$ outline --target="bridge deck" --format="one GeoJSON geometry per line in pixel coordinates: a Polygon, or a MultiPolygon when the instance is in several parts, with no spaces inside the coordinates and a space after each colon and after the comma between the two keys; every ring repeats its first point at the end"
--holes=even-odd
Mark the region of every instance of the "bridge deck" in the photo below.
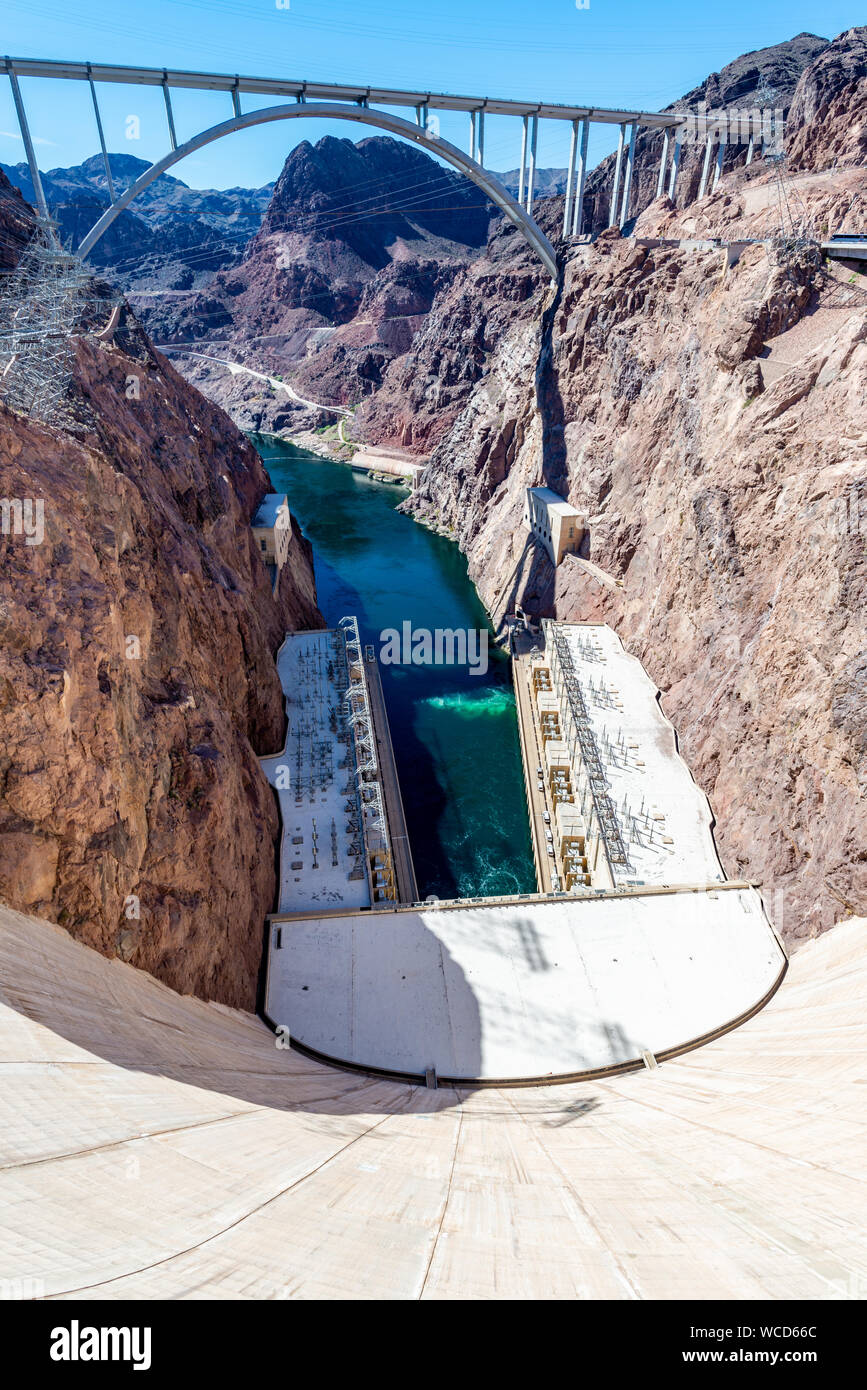
{"type": "Polygon", "coordinates": [[[536,115],[547,119],[572,120],[589,118],[595,122],[615,124],[636,121],[643,126],[662,129],[674,127],[682,122],[684,113],[624,110],[523,100],[340,84],[176,70],[13,57],[8,60],[17,75],[74,80],[222,91],[307,99],[338,100],[354,103],[367,102],[385,106],[426,107],[454,111],[483,110],[492,114],[515,115],[536,115]]]}

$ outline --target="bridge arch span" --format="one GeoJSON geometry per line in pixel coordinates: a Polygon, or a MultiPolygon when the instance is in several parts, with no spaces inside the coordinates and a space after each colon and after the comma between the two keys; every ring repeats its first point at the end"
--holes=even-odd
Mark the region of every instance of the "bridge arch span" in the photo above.
{"type": "Polygon", "coordinates": [[[438,156],[471,179],[517,228],[542,261],[554,280],[558,278],[557,260],[553,246],[532,218],[493,175],[457,147],[402,118],[378,109],[331,102],[309,102],[305,101],[257,110],[235,116],[203,131],[171,151],[151,166],[122,194],[116,199],[85,236],[78,248],[78,255],[85,258],[108,228],[125,208],[160,175],[198,149],[235,132],[268,122],[308,117],[347,120],[378,128],[407,139],[438,156]]]}

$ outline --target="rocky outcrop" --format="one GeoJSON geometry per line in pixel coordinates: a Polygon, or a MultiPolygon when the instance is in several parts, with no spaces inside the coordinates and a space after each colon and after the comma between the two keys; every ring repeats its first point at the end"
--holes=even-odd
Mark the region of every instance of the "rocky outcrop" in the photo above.
{"type": "MultiPolygon", "coordinates": [[[[274,905],[277,810],[256,755],[279,748],[284,732],[283,700],[273,658],[287,626],[318,626],[309,549],[297,534],[276,602],[248,523],[269,482],[260,458],[223,413],[202,398],[154,349],[126,310],[112,341],[81,333],[64,428],[40,425],[0,404],[0,498],[28,500],[44,511],[43,534],[27,536],[11,522],[0,541],[0,898],[17,909],[37,911],[106,955],[120,955],[178,989],[249,1009],[254,1003],[264,915],[274,905]]],[[[95,302],[89,323],[102,326],[111,309],[108,298],[95,302]]]]}
{"type": "MultiPolygon", "coordinates": [[[[215,275],[201,294],[136,301],[157,342],[198,347],[209,342],[232,342],[231,358],[264,373],[284,377],[300,395],[330,405],[354,406],[379,388],[391,363],[408,350],[435,298],[485,246],[492,208],[475,187],[415,147],[387,137],[353,141],[328,136],[314,146],[304,141],[288,157],[261,227],[238,266],[215,275]]],[[[298,431],[335,418],[306,410],[283,393],[270,391],[259,382],[189,358],[183,368],[212,399],[232,410],[234,417],[271,432],[298,431]]]]}
{"type": "MultiPolygon", "coordinates": [[[[665,110],[692,112],[748,111],[758,107],[780,108],[787,118],[802,75],[828,47],[828,40],[809,34],[801,34],[787,42],[743,55],[721,69],[665,110]]],[[[655,199],[663,141],[661,132],[638,132],[630,204],[630,217],[635,217],[655,199]]],[[[611,155],[599,163],[588,177],[584,203],[584,230],[597,233],[608,226],[616,156],[611,155]]],[[[684,208],[698,196],[705,149],[704,137],[683,144],[676,188],[677,207],[684,208]]],[[[729,143],[725,152],[723,170],[728,171],[746,163],[747,143],[729,143]]]]}
{"type": "Polygon", "coordinates": [[[867,158],[867,27],[862,26],[843,33],[810,64],[802,74],[793,97],[788,118],[787,160],[789,169],[817,169],[866,164],[867,158]]]}
{"type": "MultiPolygon", "coordinates": [[[[448,435],[479,384],[486,382],[492,361],[506,352],[505,343],[515,341],[517,352],[520,326],[532,321],[536,313],[538,293],[548,277],[514,229],[498,221],[484,255],[454,275],[450,283],[438,293],[431,311],[420,324],[411,349],[392,361],[384,373],[380,389],[361,405],[354,420],[354,435],[384,446],[397,446],[423,455],[448,435]]],[[[493,379],[486,390],[496,395],[499,383],[493,379]]]]}

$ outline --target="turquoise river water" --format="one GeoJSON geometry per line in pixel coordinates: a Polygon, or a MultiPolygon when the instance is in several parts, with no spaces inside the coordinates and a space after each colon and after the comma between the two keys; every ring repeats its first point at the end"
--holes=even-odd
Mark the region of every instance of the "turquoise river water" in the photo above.
{"type": "Polygon", "coordinates": [[[382,680],[420,896],[462,897],[536,891],[513,692],[507,657],[495,649],[487,615],[467,574],[467,564],[456,545],[395,510],[407,492],[400,486],[371,482],[366,476],[272,438],[254,438],[277,490],[286,492],[293,517],[314,548],[318,604],[330,627],[347,614],[356,614],[362,638],[381,651],[380,633],[410,621],[414,629],[487,629],[490,638],[487,674],[472,674],[467,666],[381,665],[382,680]]]}

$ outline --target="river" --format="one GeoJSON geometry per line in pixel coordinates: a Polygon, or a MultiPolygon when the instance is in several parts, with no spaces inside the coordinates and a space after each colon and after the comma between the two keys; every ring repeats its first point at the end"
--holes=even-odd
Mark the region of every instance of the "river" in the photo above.
{"type": "Polygon", "coordinates": [[[293,517],[313,546],[319,607],[330,627],[345,615],[356,614],[362,639],[382,651],[380,633],[409,621],[414,629],[476,629],[488,632],[488,672],[474,675],[468,666],[430,665],[381,665],[382,681],[419,891],[445,898],[534,892],[536,888],[509,660],[495,647],[487,615],[467,574],[467,563],[455,543],[434,534],[395,509],[407,494],[403,487],[373,482],[363,474],[270,437],[254,438],[277,490],[286,492],[293,517]]]}

